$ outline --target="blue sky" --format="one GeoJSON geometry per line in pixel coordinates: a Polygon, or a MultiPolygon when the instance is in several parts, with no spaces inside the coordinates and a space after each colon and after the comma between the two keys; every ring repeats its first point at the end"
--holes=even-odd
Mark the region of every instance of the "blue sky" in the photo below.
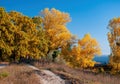
{"type": "Polygon", "coordinates": [[[115,17],[119,17],[120,15],[120,0],[0,0],[0,6],[6,8],[6,9],[8,12],[12,10],[14,10],[23,13],[23,14],[31,17],[33,16],[37,16],[41,13],[39,12],[45,8],[55,8],[61,11],[69,13],[72,20],[71,22],[67,24],[68,29],[72,32],[71,33],[75,34],[80,38],[82,38],[86,33],[90,33],[92,37],[96,38],[97,40],[100,44],[102,50],[102,54],[109,54],[110,52],[109,44],[107,40],[107,32],[109,31],[107,28],[107,26],[109,22],[109,20],[115,17]]]}

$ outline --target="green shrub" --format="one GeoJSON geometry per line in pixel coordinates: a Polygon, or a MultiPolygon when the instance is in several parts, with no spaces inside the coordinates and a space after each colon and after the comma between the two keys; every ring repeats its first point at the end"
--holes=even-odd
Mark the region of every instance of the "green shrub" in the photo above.
{"type": "Polygon", "coordinates": [[[0,74],[0,78],[3,78],[8,76],[9,74],[6,72],[1,72],[0,74]]]}

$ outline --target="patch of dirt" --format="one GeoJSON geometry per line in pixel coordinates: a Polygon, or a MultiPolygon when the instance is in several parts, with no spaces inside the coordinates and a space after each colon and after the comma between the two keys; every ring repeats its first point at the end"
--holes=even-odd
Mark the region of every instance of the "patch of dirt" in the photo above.
{"type": "Polygon", "coordinates": [[[29,65],[27,66],[35,70],[36,74],[38,74],[38,76],[40,79],[41,84],[65,84],[65,81],[58,76],[56,75],[52,72],[48,70],[40,70],[37,68],[31,65],[29,65]]]}

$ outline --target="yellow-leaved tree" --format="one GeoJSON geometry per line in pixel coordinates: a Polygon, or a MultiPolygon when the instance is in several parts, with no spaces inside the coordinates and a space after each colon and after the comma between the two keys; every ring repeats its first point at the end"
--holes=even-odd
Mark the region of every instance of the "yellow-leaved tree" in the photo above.
{"type": "Polygon", "coordinates": [[[62,52],[64,56],[63,56],[66,61],[67,61],[68,65],[72,66],[73,67],[79,67],[84,68],[93,67],[95,63],[93,60],[94,56],[96,55],[100,55],[101,53],[99,45],[97,41],[95,40],[97,39],[91,38],[90,34],[86,34],[82,39],[78,40],[78,44],[72,47],[73,46],[68,45],[62,49],[62,52]]]}
{"type": "Polygon", "coordinates": [[[110,21],[108,27],[110,31],[108,33],[108,39],[110,46],[111,49],[110,60],[109,62],[110,64],[113,68],[112,72],[113,71],[116,71],[114,72],[119,71],[120,71],[120,17],[118,18],[114,18],[111,20],[110,21]]]}
{"type": "Polygon", "coordinates": [[[42,23],[42,18],[38,17],[35,17],[31,18],[20,13],[15,11],[7,12],[6,12],[4,8],[0,8],[0,60],[5,61],[20,61],[22,58],[27,59],[31,58],[32,59],[39,59],[41,57],[46,56],[48,49],[49,38],[48,40],[45,31],[43,30],[42,23]]]}
{"type": "Polygon", "coordinates": [[[49,44],[49,48],[48,53],[53,53],[54,51],[59,49],[66,45],[67,45],[67,44],[71,38],[72,36],[72,35],[69,31],[66,26],[67,23],[70,22],[70,18],[68,13],[65,13],[60,11],[53,8],[50,10],[47,8],[45,9],[41,12],[43,17],[43,24],[45,31],[51,42],[49,44]]]}

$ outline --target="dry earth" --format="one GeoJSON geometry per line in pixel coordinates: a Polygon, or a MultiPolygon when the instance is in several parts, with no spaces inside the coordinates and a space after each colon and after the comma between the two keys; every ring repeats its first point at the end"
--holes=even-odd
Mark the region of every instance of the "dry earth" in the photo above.
{"type": "Polygon", "coordinates": [[[29,67],[35,70],[36,70],[36,74],[39,74],[37,75],[40,79],[41,84],[65,84],[65,81],[58,76],[56,75],[52,72],[48,70],[40,70],[37,68],[31,65],[26,65],[29,67]]]}

